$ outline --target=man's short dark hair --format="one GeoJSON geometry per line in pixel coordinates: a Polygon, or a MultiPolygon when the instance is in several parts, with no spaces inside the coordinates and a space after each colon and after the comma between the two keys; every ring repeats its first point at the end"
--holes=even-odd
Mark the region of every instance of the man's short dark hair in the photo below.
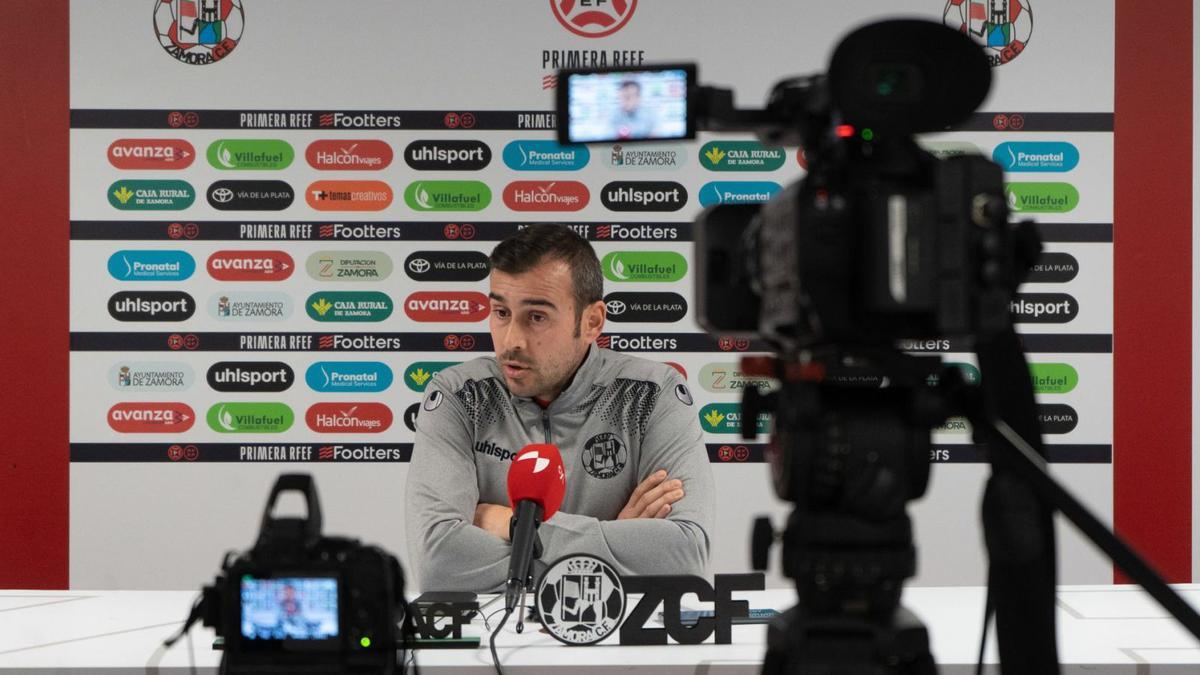
{"type": "Polygon", "coordinates": [[[619,84],[619,89],[624,89],[630,87],[637,89],[640,94],[641,87],[640,83],[635,80],[624,80],[619,84]]]}
{"type": "Polygon", "coordinates": [[[558,224],[540,223],[527,226],[499,243],[490,254],[491,269],[514,275],[526,272],[547,260],[558,260],[567,264],[571,272],[576,318],[577,323],[584,307],[603,299],[603,280],[599,261],[591,244],[568,227],[558,224]]]}

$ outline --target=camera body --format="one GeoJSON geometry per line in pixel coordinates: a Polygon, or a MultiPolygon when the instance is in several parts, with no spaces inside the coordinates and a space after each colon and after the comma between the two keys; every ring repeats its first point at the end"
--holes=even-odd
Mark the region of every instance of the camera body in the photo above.
{"type": "Polygon", "coordinates": [[[204,587],[201,608],[204,624],[213,628],[223,642],[222,673],[397,673],[397,646],[402,636],[404,576],[397,559],[385,551],[350,538],[321,536],[321,511],[311,476],[302,474],[282,474],[271,492],[255,547],[237,556],[228,555],[214,584],[204,587]],[[271,517],[279,493],[290,490],[302,491],[308,504],[307,519],[271,517]]]}

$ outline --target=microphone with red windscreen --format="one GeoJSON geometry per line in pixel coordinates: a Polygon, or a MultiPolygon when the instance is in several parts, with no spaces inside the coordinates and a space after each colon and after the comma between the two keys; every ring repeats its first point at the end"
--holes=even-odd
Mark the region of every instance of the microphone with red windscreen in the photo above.
{"type": "Polygon", "coordinates": [[[531,581],[532,560],[541,556],[541,547],[536,531],[540,524],[554,515],[560,509],[565,493],[565,471],[559,449],[553,444],[532,444],[524,447],[513,459],[507,478],[508,497],[514,514],[510,531],[512,551],[505,593],[506,608],[511,610],[516,607],[522,592],[531,581]]]}

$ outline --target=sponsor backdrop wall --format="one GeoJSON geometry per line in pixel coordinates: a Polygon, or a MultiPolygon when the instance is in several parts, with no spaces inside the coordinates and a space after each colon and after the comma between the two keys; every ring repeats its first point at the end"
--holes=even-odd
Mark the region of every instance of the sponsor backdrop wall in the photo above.
{"type": "MultiPolygon", "coordinates": [[[[222,0],[213,16],[193,2],[71,3],[70,150],[70,585],[81,588],[183,588],[197,586],[216,571],[223,550],[251,543],[267,490],[278,472],[300,470],[316,474],[329,532],[354,534],[405,554],[403,491],[421,393],[438,369],[488,353],[486,255],[499,239],[532,221],[566,222],[592,242],[603,262],[610,319],[601,344],[678,367],[691,386],[718,488],[712,571],[745,570],[752,516],[788,512],[772,495],[761,453],[766,436],[744,443],[735,432],[743,378],[736,363],[763,345],[702,334],[693,297],[692,219],[709,204],[760,201],[805,173],[798,149],[765,147],[749,136],[703,134],[692,144],[561,147],[553,143],[555,70],[559,65],[611,65],[698,60],[702,81],[733,87],[742,106],[758,106],[781,76],[822,70],[840,34],[874,16],[860,4],[756,3],[757,13],[733,17],[726,3],[636,2],[410,3],[222,0]]],[[[887,9],[981,31],[993,45],[995,85],[982,110],[957,129],[921,138],[934,154],[981,153],[1006,167],[1010,207],[1040,224],[1047,251],[1014,308],[1029,353],[1054,474],[1110,523],[1114,513],[1114,3],[1010,0],[1003,25],[991,26],[978,3],[906,0],[887,9]]],[[[960,419],[936,431],[930,493],[914,507],[923,584],[981,583],[984,567],[976,516],[987,469],[960,419]]],[[[1108,583],[1112,568],[1075,534],[1060,529],[1061,578],[1068,583],[1108,583]]],[[[973,358],[956,339],[911,342],[912,352],[936,352],[975,376],[973,358]]]]}

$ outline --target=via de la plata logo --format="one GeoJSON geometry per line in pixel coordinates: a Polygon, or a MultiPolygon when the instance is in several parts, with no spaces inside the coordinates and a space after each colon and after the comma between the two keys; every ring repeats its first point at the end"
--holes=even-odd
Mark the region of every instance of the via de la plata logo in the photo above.
{"type": "Polygon", "coordinates": [[[241,0],[156,0],[153,17],[155,30],[160,43],[164,50],[178,61],[191,65],[208,65],[226,58],[238,45],[244,29],[244,14],[241,0]]]}
{"type": "Polygon", "coordinates": [[[630,21],[637,7],[637,0],[550,0],[554,16],[565,29],[579,36],[590,38],[599,38],[611,35],[622,29],[630,21]]]}
{"type": "Polygon", "coordinates": [[[984,45],[991,65],[995,67],[1008,63],[1021,54],[1029,43],[1033,29],[1033,16],[1029,0],[948,0],[943,11],[943,21],[946,26],[972,36],[984,45]]]}

